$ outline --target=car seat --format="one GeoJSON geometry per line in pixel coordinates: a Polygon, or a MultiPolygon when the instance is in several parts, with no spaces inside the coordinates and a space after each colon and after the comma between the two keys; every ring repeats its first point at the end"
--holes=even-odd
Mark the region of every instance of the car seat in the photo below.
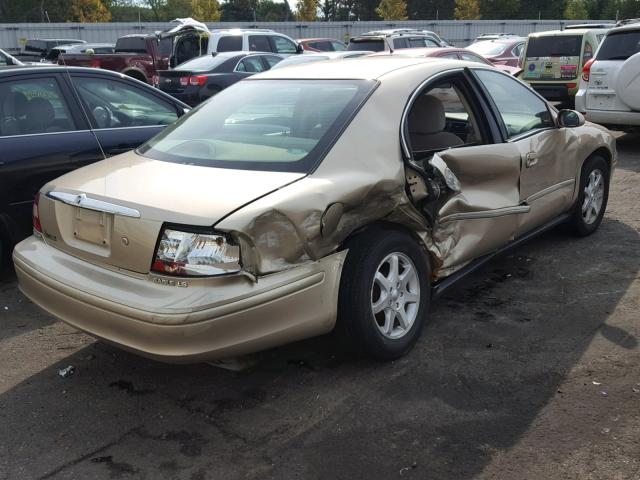
{"type": "Polygon", "coordinates": [[[411,109],[409,116],[409,133],[412,149],[416,151],[440,150],[465,144],[461,138],[450,132],[444,131],[446,124],[446,119],[444,106],[441,100],[434,96],[429,94],[418,97],[411,109]]]}

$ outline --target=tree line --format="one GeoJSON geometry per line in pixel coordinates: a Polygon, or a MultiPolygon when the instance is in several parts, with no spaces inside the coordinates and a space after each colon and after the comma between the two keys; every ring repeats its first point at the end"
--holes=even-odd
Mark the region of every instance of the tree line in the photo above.
{"type": "Polygon", "coordinates": [[[456,19],[463,20],[486,19],[608,19],[640,17],[640,0],[559,0],[552,2],[548,0],[296,0],[293,11],[287,1],[261,0],[164,0],[20,0],[0,0],[0,23],[25,22],[108,22],[167,21],[177,18],[192,17],[205,22],[230,21],[359,21],[376,20],[435,20],[456,19]]]}

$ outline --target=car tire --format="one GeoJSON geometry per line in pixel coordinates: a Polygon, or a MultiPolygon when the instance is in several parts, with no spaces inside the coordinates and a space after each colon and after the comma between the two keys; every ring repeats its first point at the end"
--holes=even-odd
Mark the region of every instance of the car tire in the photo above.
{"type": "Polygon", "coordinates": [[[427,315],[430,302],[430,268],[428,258],[416,240],[404,233],[394,230],[382,229],[373,234],[369,232],[354,239],[347,244],[348,251],[341,277],[338,304],[338,333],[352,350],[385,361],[396,359],[406,354],[414,345],[419,337],[427,315]]]}
{"type": "Polygon", "coordinates": [[[594,155],[586,160],[581,171],[578,196],[570,221],[571,232],[578,236],[586,236],[591,234],[599,227],[605,212],[608,200],[610,175],[610,168],[606,160],[601,155],[594,155]]]}

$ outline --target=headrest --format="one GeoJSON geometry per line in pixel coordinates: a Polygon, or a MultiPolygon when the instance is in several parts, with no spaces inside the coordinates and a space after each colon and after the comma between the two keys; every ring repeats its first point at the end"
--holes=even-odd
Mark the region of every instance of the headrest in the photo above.
{"type": "Polygon", "coordinates": [[[415,100],[409,115],[409,129],[411,133],[429,134],[441,132],[445,129],[446,122],[444,106],[441,100],[432,95],[422,95],[415,100]]]}
{"type": "Polygon", "coordinates": [[[35,97],[28,101],[26,108],[26,115],[28,127],[31,131],[35,130],[39,131],[48,128],[55,120],[55,111],[50,101],[46,99],[38,97],[35,97]]]}
{"type": "Polygon", "coordinates": [[[10,92],[5,98],[2,105],[3,115],[18,118],[25,114],[26,107],[28,103],[28,99],[23,93],[19,92],[10,92]]]}

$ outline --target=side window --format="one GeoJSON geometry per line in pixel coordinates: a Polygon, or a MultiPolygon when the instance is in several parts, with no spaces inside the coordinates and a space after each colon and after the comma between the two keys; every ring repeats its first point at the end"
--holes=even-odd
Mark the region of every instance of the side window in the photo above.
{"type": "Polygon", "coordinates": [[[331,44],[333,48],[334,51],[344,51],[348,48],[343,43],[332,41],[331,44]]]}
{"type": "Polygon", "coordinates": [[[150,126],[167,125],[174,122],[178,117],[176,109],[172,104],[165,100],[123,81],[119,81],[103,78],[77,76],[72,79],[89,115],[92,127],[97,129],[108,128],[120,128],[138,126],[150,126]]]}
{"type": "Polygon", "coordinates": [[[322,51],[332,51],[334,50],[333,45],[333,43],[329,41],[318,41],[314,42],[310,42],[309,45],[312,48],[322,51]]]}
{"type": "Polygon", "coordinates": [[[397,38],[393,40],[393,46],[395,49],[399,49],[408,48],[408,47],[406,39],[402,38],[397,38]]]}
{"type": "Polygon", "coordinates": [[[272,51],[268,36],[264,35],[251,35],[247,38],[249,38],[249,50],[253,51],[257,51],[268,52],[272,51]]]}
{"type": "Polygon", "coordinates": [[[407,129],[412,150],[417,160],[427,158],[436,151],[456,147],[476,145],[483,142],[478,123],[475,117],[459,80],[447,79],[429,87],[418,96],[412,106],[408,116],[407,129]]]}
{"type": "Polygon", "coordinates": [[[517,45],[516,45],[512,51],[512,54],[516,57],[520,57],[521,54],[524,47],[524,43],[522,43],[517,45]]]}
{"type": "Polygon", "coordinates": [[[270,37],[274,45],[276,53],[285,54],[293,54],[297,53],[297,47],[295,43],[284,37],[275,35],[270,37]]]}
{"type": "Polygon", "coordinates": [[[483,64],[487,64],[487,62],[482,58],[472,54],[464,52],[461,52],[461,58],[464,60],[483,64]]]}
{"type": "Polygon", "coordinates": [[[61,132],[75,130],[76,127],[71,116],[68,104],[62,93],[56,80],[52,78],[22,79],[18,81],[13,81],[0,84],[0,107],[1,111],[0,124],[0,136],[61,132]]]}
{"type": "Polygon", "coordinates": [[[230,36],[224,36],[219,38],[217,46],[217,52],[242,51],[242,35],[232,35],[230,36]]]}
{"type": "Polygon", "coordinates": [[[271,68],[282,60],[282,58],[280,57],[270,55],[266,55],[262,57],[267,63],[268,67],[271,68]]]}
{"type": "Polygon", "coordinates": [[[8,65],[7,57],[4,54],[0,53],[0,66],[4,66],[8,65]]]}
{"type": "Polygon", "coordinates": [[[240,72],[255,73],[261,72],[265,70],[265,68],[259,56],[249,56],[240,61],[236,69],[236,71],[240,72]]]}
{"type": "Polygon", "coordinates": [[[553,127],[554,123],[546,103],[526,87],[518,81],[503,74],[487,70],[476,70],[476,73],[493,100],[507,130],[507,134],[509,138],[539,129],[553,127]]]}
{"type": "Polygon", "coordinates": [[[586,40],[584,47],[582,61],[582,65],[583,65],[589,61],[593,56],[593,46],[587,41],[586,40]]]}
{"type": "Polygon", "coordinates": [[[425,37],[425,46],[428,48],[438,48],[439,46],[436,42],[430,39],[426,39],[425,37]]]}

